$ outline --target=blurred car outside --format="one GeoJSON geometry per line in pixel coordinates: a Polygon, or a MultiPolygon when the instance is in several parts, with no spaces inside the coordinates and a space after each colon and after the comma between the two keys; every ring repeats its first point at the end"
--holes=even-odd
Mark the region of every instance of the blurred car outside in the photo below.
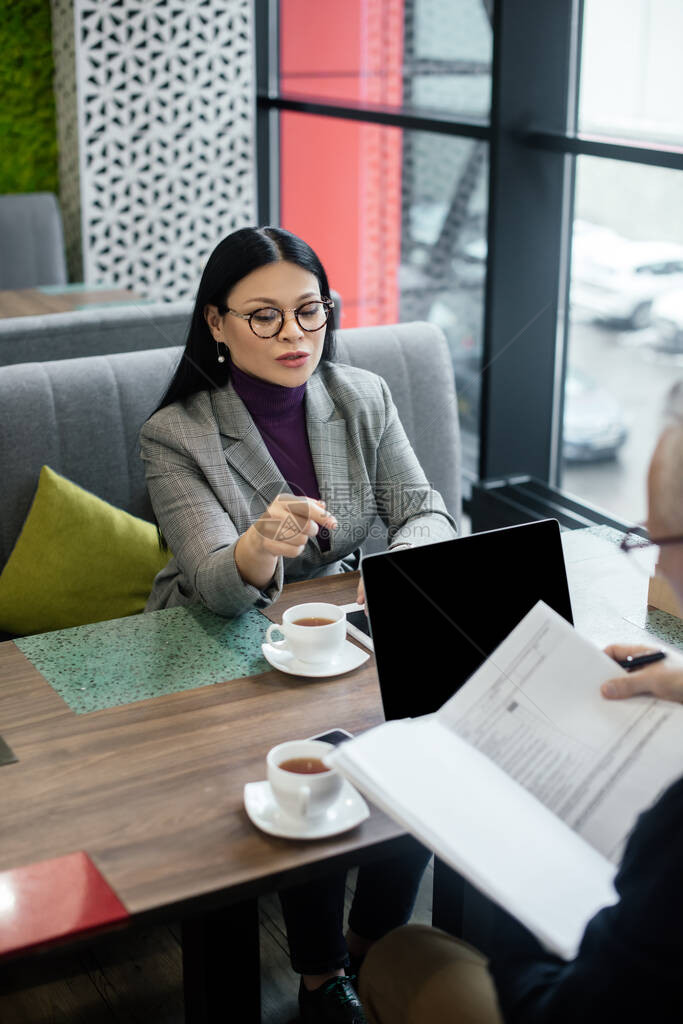
{"type": "Polygon", "coordinates": [[[683,287],[683,246],[669,242],[646,241],[638,242],[627,239],[608,229],[577,220],[574,226],[572,261],[571,310],[587,313],[594,319],[632,329],[642,329],[651,323],[653,301],[662,294],[683,287]]]}
{"type": "Polygon", "coordinates": [[[652,343],[655,348],[676,354],[683,353],[683,289],[664,294],[654,301],[652,311],[652,321],[654,329],[654,337],[652,343]]]}
{"type": "MultiPolygon", "coordinates": [[[[565,388],[562,457],[568,463],[600,462],[615,458],[628,437],[628,428],[620,404],[614,396],[581,370],[569,366],[565,388]]],[[[479,304],[468,300],[467,292],[443,292],[432,303],[428,319],[441,327],[447,337],[455,375],[460,423],[463,431],[477,435],[479,430],[480,384],[482,366],[481,309],[479,304]]]]}
{"type": "Polygon", "coordinates": [[[613,395],[581,371],[569,367],[566,377],[562,453],[565,462],[594,462],[614,459],[628,437],[628,429],[619,403],[613,395]]]}
{"type": "MultiPolygon", "coordinates": [[[[448,287],[431,282],[423,264],[429,244],[433,243],[444,215],[444,204],[424,204],[412,210],[412,247],[408,259],[400,266],[399,279],[403,318],[425,318],[441,327],[447,338],[456,381],[460,424],[465,435],[478,436],[483,340],[483,299],[486,276],[487,242],[482,232],[483,224],[475,218],[466,226],[450,263],[451,282],[448,287]]],[[[580,370],[569,367],[566,381],[562,457],[569,463],[599,462],[615,458],[628,437],[628,428],[619,403],[613,395],[580,370]]],[[[574,222],[575,243],[606,252],[613,252],[630,243],[609,229],[578,220],[574,222]]],[[[682,275],[683,279],[683,247],[680,247],[682,275]]]]}

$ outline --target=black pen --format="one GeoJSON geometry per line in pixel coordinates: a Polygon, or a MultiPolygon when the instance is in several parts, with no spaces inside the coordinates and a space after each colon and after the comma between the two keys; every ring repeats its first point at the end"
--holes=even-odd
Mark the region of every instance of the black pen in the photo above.
{"type": "Polygon", "coordinates": [[[666,653],[662,650],[638,656],[629,656],[622,660],[618,660],[618,664],[627,671],[633,671],[666,658],[666,653]]]}

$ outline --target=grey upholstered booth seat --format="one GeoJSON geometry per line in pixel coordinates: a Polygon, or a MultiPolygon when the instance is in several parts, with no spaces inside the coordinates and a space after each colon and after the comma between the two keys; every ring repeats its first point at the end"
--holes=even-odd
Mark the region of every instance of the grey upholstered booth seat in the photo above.
{"type": "Polygon", "coordinates": [[[61,214],[55,194],[39,192],[40,193],[0,195],[0,289],[16,289],[33,287],[37,285],[62,284],[67,281],[65,250],[61,214]]]}
{"type": "Polygon", "coordinates": [[[194,304],[188,300],[170,303],[145,303],[86,309],[69,312],[0,319],[0,366],[29,362],[74,358],[168,347],[185,343],[194,304]]]}
{"type": "MultiPolygon", "coordinates": [[[[28,512],[37,486],[40,468],[45,465],[115,505],[144,518],[151,518],[142,465],[138,452],[138,433],[143,423],[158,404],[180,356],[181,348],[172,348],[0,367],[0,441],[2,486],[0,490],[0,569],[5,565],[28,512]]],[[[387,380],[408,436],[431,483],[439,490],[456,521],[460,512],[460,452],[456,398],[451,362],[444,336],[437,327],[424,323],[338,331],[340,360],[378,372],[387,380]]]]}
{"type": "MultiPolygon", "coordinates": [[[[449,511],[460,527],[461,501],[461,452],[456,389],[451,358],[445,338],[440,328],[428,323],[413,323],[367,328],[354,328],[338,332],[338,360],[376,372],[386,380],[408,437],[428,480],[442,496],[449,511]]],[[[385,549],[384,541],[373,534],[373,538],[363,545],[365,555],[385,549]]]]}
{"type": "Polygon", "coordinates": [[[159,402],[178,359],[180,348],[166,349],[38,363],[30,363],[0,368],[0,446],[3,484],[0,493],[0,567],[5,564],[26,517],[37,486],[40,469],[44,464],[105,500],[142,518],[152,518],[138,449],[138,433],[145,419],[159,402]]]}
{"type": "MultiPolygon", "coordinates": [[[[192,299],[173,302],[135,303],[105,307],[87,307],[79,311],[0,319],[0,366],[22,363],[147,350],[185,344],[194,306],[192,299]]],[[[342,303],[339,294],[332,290],[331,296],[335,302],[337,325],[340,321],[342,303]]]]}

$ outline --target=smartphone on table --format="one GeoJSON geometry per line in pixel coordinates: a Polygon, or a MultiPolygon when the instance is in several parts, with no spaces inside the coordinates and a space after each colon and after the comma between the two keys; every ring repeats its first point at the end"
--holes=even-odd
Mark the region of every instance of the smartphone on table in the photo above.
{"type": "Polygon", "coordinates": [[[365,646],[369,650],[374,651],[374,646],[370,632],[369,621],[363,606],[353,602],[352,604],[342,605],[341,608],[346,613],[347,623],[347,634],[352,637],[365,646]]]}
{"type": "Polygon", "coordinates": [[[353,734],[341,728],[337,728],[324,733],[317,734],[308,738],[311,740],[317,740],[330,743],[336,746],[349,739],[353,738],[353,734]]]}

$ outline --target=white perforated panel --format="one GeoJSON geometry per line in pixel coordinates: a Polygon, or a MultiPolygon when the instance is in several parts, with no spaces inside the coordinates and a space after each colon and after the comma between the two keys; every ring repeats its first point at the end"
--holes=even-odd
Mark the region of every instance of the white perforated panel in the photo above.
{"type": "Polygon", "coordinates": [[[218,240],[233,229],[255,222],[254,109],[251,2],[244,0],[75,0],[81,191],[85,278],[88,282],[107,281],[155,298],[172,300],[194,294],[203,264],[218,240]]]}

